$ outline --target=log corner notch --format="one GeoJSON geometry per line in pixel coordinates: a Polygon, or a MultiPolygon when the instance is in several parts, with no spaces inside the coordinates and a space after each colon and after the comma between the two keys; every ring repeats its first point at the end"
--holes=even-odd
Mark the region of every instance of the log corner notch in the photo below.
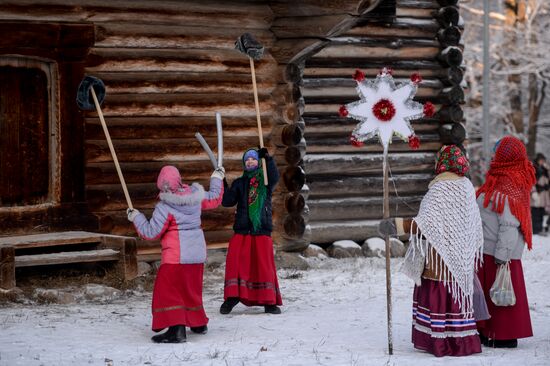
{"type": "MultiPolygon", "coordinates": [[[[270,51],[280,68],[278,83],[273,95],[276,108],[271,138],[276,148],[275,157],[282,175],[283,186],[274,197],[275,214],[274,219],[275,229],[273,235],[274,241],[278,249],[286,251],[303,251],[311,242],[311,228],[308,224],[309,209],[306,202],[309,189],[306,184],[306,174],[303,168],[303,160],[306,150],[306,142],[303,136],[305,125],[303,118],[305,103],[300,89],[306,59],[328,45],[331,37],[335,37],[352,28],[365,14],[377,9],[378,5],[383,5],[381,0],[351,0],[335,2],[306,0],[290,1],[282,1],[272,2],[271,7],[274,14],[274,19],[271,29],[276,37],[276,41],[270,51]]],[[[381,9],[386,17],[395,15],[395,1],[391,0],[384,3],[392,3],[390,7],[386,6],[381,9]]]]}
{"type": "Polygon", "coordinates": [[[464,121],[464,114],[461,106],[464,102],[464,92],[461,85],[464,73],[463,58],[463,45],[461,38],[463,27],[463,21],[459,13],[459,9],[457,5],[458,0],[438,0],[440,8],[432,13],[441,28],[438,31],[436,37],[440,44],[441,51],[438,56],[438,60],[446,70],[447,77],[441,80],[445,86],[440,93],[442,104],[437,114],[441,123],[438,130],[441,144],[453,144],[462,145],[466,139],[466,135],[463,123],[464,121]]]}

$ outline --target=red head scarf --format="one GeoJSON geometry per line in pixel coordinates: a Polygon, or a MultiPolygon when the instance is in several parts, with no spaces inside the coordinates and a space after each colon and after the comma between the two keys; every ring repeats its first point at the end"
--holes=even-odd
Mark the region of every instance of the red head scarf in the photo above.
{"type": "Polygon", "coordinates": [[[492,203],[491,209],[500,214],[503,212],[506,199],[508,199],[511,212],[520,221],[520,228],[529,249],[532,249],[532,228],[530,206],[530,194],[532,187],[536,182],[534,167],[528,158],[525,146],[520,140],[512,136],[506,136],[499,141],[487,175],[485,183],[478,189],[477,194],[485,193],[484,202],[484,207],[487,207],[491,201],[492,203]]]}
{"type": "Polygon", "coordinates": [[[456,174],[461,176],[465,176],[469,170],[469,162],[463,152],[458,146],[454,145],[447,145],[442,147],[439,151],[437,155],[436,174],[440,174],[446,172],[452,172],[456,174]]]}

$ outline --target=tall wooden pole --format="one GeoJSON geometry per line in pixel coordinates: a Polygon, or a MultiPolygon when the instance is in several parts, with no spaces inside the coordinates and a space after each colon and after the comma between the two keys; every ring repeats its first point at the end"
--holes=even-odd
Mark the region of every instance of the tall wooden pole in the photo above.
{"type": "MultiPolygon", "coordinates": [[[[391,284],[391,260],[390,262],[391,250],[390,237],[386,234],[385,239],[386,274],[386,284],[387,306],[387,324],[388,346],[388,350],[389,356],[393,354],[392,325],[392,307],[391,284]]],[[[387,162],[388,148],[384,146],[383,163],[383,218],[386,219],[390,217],[389,196],[389,168],[387,162]]]]}
{"type": "MultiPolygon", "coordinates": [[[[249,57],[252,77],[253,87],[253,91],[255,104],[259,137],[260,148],[264,148],[263,135],[260,114],[258,94],[256,82],[256,78],[255,71],[254,61],[252,57],[249,57]]],[[[263,171],[264,183],[267,187],[268,184],[268,179],[266,166],[266,162],[263,157],[261,160],[263,171]]]]}
{"type": "Polygon", "coordinates": [[[90,89],[97,112],[110,150],[123,190],[129,208],[133,210],[133,207],[126,184],[116,155],[106,123],[97,97],[92,86],[90,89]]]}

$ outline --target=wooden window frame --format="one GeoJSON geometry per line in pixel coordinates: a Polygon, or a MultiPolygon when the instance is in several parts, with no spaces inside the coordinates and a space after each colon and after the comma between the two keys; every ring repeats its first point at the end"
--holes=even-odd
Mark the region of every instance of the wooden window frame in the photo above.
{"type": "Polygon", "coordinates": [[[35,68],[41,70],[46,76],[47,82],[48,104],[48,131],[49,147],[48,151],[49,161],[48,194],[45,203],[25,205],[0,206],[0,213],[16,211],[26,211],[41,210],[56,206],[60,203],[60,151],[59,147],[60,143],[59,138],[60,134],[59,105],[59,80],[57,64],[55,61],[38,57],[17,55],[15,54],[0,55],[0,67],[7,66],[18,68],[35,68]]]}

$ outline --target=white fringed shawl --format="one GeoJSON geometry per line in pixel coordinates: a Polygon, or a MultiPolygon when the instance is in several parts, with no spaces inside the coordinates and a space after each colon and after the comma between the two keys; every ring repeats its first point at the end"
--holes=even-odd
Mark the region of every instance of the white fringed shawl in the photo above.
{"type": "Polygon", "coordinates": [[[412,258],[419,255],[426,258],[426,263],[435,261],[431,249],[432,248],[439,254],[440,262],[436,264],[438,268],[439,280],[444,282],[454,301],[457,301],[462,311],[466,313],[473,313],[473,295],[475,270],[482,260],[483,246],[483,232],[480,214],[476,199],[475,190],[469,179],[463,177],[458,179],[437,181],[432,185],[420,204],[419,214],[413,219],[417,225],[416,233],[411,231],[412,258]]]}

